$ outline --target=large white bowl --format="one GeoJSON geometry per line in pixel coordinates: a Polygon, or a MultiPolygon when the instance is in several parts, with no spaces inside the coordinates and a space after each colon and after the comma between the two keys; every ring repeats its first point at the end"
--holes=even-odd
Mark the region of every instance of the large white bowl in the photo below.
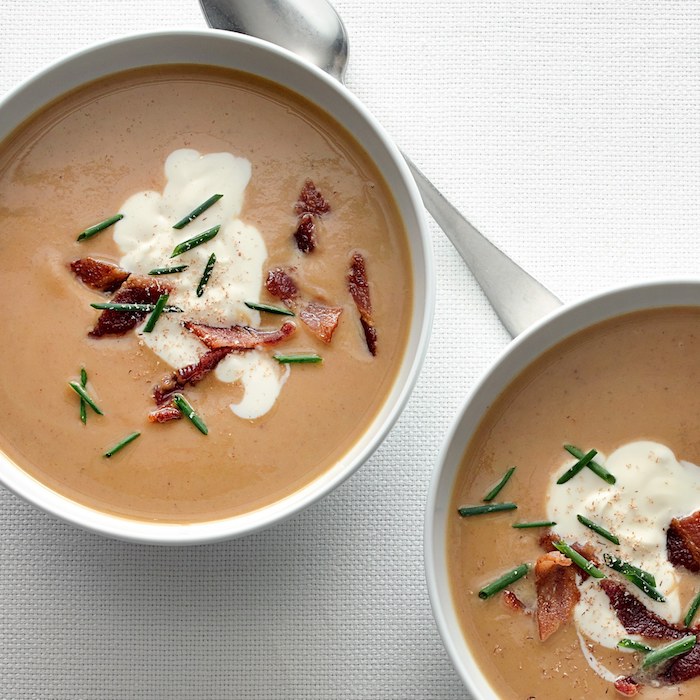
{"type": "Polygon", "coordinates": [[[0,482],[31,503],[63,519],[90,530],[120,539],[159,544],[189,544],[210,542],[247,534],[285,519],[321,498],[341,483],[367,460],[387,434],[402,410],[413,387],[426,352],[431,326],[434,302],[434,275],[431,246],[418,191],[405,163],[392,141],[360,102],[339,83],[320,70],[285,50],[263,41],[218,30],[152,32],[128,36],[96,45],[57,62],[20,86],[0,103],[0,140],[38,109],[69,90],[114,72],[145,66],[179,63],[204,64],[240,70],[274,81],[302,95],[323,109],[349,131],[371,157],[392,191],[408,235],[411,253],[414,294],[411,325],[405,354],[392,389],[377,416],[351,450],[326,472],[296,492],[277,502],[249,513],[217,521],[189,524],[161,524],[127,519],[91,509],[59,495],[28,475],[5,457],[0,457],[0,482]]]}
{"type": "Polygon", "coordinates": [[[432,608],[442,639],[456,669],[475,700],[497,700],[498,696],[486,679],[474,659],[460,627],[448,576],[447,526],[451,499],[458,471],[466,448],[486,411],[512,380],[544,352],[567,337],[600,322],[632,311],[673,306],[700,306],[700,279],[641,283],[602,293],[573,305],[564,307],[529,329],[504,350],[501,356],[470,393],[447,435],[432,478],[427,503],[424,546],[426,575],[432,608]]]}

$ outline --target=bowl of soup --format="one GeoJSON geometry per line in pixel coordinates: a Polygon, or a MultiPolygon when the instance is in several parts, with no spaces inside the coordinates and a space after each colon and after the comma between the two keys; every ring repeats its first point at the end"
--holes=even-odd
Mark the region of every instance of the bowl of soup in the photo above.
{"type": "Polygon", "coordinates": [[[56,63],[12,92],[0,105],[0,238],[5,266],[1,281],[6,333],[2,390],[5,411],[0,437],[0,481],[11,490],[50,513],[99,533],[133,541],[169,544],[208,542],[249,533],[288,517],[334,489],[373,453],[405,405],[426,351],[434,294],[430,245],[418,192],[397,149],[356,98],[325,74],[282,49],[248,37],[206,30],[139,34],[100,44],[56,63]]]}
{"type": "Polygon", "coordinates": [[[556,312],[516,339],[474,389],[449,432],[431,484],[427,510],[425,540],[426,572],[434,614],[449,656],[474,697],[480,700],[527,698],[568,699],[635,696],[658,699],[696,696],[700,690],[700,647],[697,643],[699,590],[700,450],[696,437],[700,426],[700,402],[695,381],[700,371],[700,283],[696,279],[641,284],[607,292],[556,312]]]}

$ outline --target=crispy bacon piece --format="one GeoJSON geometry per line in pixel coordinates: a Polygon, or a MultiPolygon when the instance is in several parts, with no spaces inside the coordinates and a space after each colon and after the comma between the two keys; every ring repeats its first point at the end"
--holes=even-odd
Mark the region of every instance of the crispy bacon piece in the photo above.
{"type": "MultiPolygon", "coordinates": [[[[169,292],[171,288],[159,281],[148,278],[132,275],[110,300],[115,303],[128,303],[155,304],[161,294],[169,292]]],[[[100,337],[106,335],[121,335],[133,328],[146,317],[148,312],[128,312],[109,310],[103,310],[100,315],[95,326],[89,335],[93,337],[100,337]]]]}
{"type": "MultiPolygon", "coordinates": [[[[202,355],[197,362],[178,369],[165,377],[154,389],[153,395],[155,401],[159,406],[165,403],[171,394],[184,388],[187,384],[194,385],[203,379],[207,374],[215,369],[219,362],[231,352],[234,348],[221,348],[219,349],[211,350],[202,355]]],[[[162,407],[167,409],[167,405],[162,407]]]]}
{"type": "Polygon", "coordinates": [[[537,603],[536,616],[540,640],[544,641],[557,631],[562,624],[568,621],[580,596],[577,585],[575,568],[572,564],[571,560],[558,552],[550,552],[539,557],[535,565],[535,581],[537,593],[537,603]]]}
{"type": "Polygon", "coordinates": [[[625,630],[631,634],[637,634],[651,639],[670,640],[677,639],[683,636],[686,632],[667,622],[645,607],[637,598],[627,591],[624,585],[611,579],[607,578],[600,581],[600,586],[609,598],[612,607],[625,630]]]}
{"type": "Polygon", "coordinates": [[[341,307],[333,307],[324,305],[317,302],[308,302],[299,312],[299,317],[312,332],[320,339],[327,344],[331,342],[332,336],[337,326],[343,310],[341,307]]]}
{"type": "MultiPolygon", "coordinates": [[[[589,561],[593,563],[596,567],[600,567],[600,563],[595,556],[594,549],[589,543],[582,545],[575,541],[571,546],[574,550],[589,561]]],[[[539,544],[546,552],[552,552],[559,551],[555,548],[553,543],[563,539],[551,531],[548,531],[540,537],[539,544]]],[[[591,575],[579,567],[575,567],[578,575],[580,576],[581,581],[587,580],[591,575]]]]}
{"type": "Polygon", "coordinates": [[[352,257],[350,270],[348,276],[348,288],[358,310],[368,349],[374,357],[377,353],[377,334],[372,317],[372,307],[364,257],[359,252],[355,252],[352,257]]]}
{"type": "Polygon", "coordinates": [[[168,403],[150,412],[147,417],[149,422],[156,423],[163,423],[182,418],[182,414],[178,408],[172,403],[168,403]]]}
{"type": "Polygon", "coordinates": [[[674,518],[667,531],[667,552],[669,560],[674,566],[682,566],[693,572],[700,572],[700,510],[691,515],[680,519],[674,518]]]}
{"type": "Polygon", "coordinates": [[[622,695],[628,697],[632,697],[638,694],[640,687],[639,683],[632,677],[622,677],[615,680],[614,685],[615,689],[622,695]]]}
{"type": "Polygon", "coordinates": [[[316,248],[317,242],[314,220],[312,214],[304,213],[299,218],[297,228],[294,235],[297,245],[300,251],[306,254],[310,253],[316,248]]]}
{"type": "Polygon", "coordinates": [[[272,296],[276,297],[285,302],[293,301],[298,296],[298,289],[292,277],[285,271],[281,268],[276,268],[269,271],[267,277],[265,285],[267,290],[272,296]]]}
{"type": "Polygon", "coordinates": [[[312,180],[307,179],[300,193],[299,198],[295,205],[295,213],[300,217],[306,213],[314,215],[320,215],[328,213],[331,209],[330,205],[325,199],[312,180]]]}
{"type": "Polygon", "coordinates": [[[523,602],[517,597],[517,595],[510,590],[504,590],[502,595],[502,599],[506,607],[514,611],[519,612],[525,611],[525,606],[523,602]]]}
{"type": "MultiPolygon", "coordinates": [[[[669,664],[661,675],[661,679],[670,684],[677,684],[683,682],[700,675],[700,645],[696,645],[688,652],[678,657],[669,664]]],[[[694,634],[698,630],[693,630],[694,634]]]]}
{"type": "Polygon", "coordinates": [[[70,262],[70,267],[74,274],[85,284],[90,287],[101,291],[110,292],[119,288],[125,280],[129,277],[130,273],[111,263],[100,261],[91,257],[87,257],[70,262]]]}
{"type": "Polygon", "coordinates": [[[274,345],[286,339],[297,329],[293,322],[285,322],[279,330],[265,331],[246,326],[236,325],[229,327],[216,327],[187,321],[183,324],[189,331],[193,333],[210,349],[248,350],[265,345],[274,345]]]}

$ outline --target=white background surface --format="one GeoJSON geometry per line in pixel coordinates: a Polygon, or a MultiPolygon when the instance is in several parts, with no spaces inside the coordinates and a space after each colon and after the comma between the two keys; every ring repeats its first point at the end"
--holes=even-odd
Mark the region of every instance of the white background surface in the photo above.
{"type": "MultiPolygon", "coordinates": [[[[0,699],[38,699],[454,698],[467,696],[444,652],[431,617],[422,568],[422,522],[427,485],[441,441],[466,392],[507,343],[507,337],[460,259],[431,221],[438,274],[438,306],[428,361],[407,409],[381,450],[350,481],[314,508],[273,529],[247,539],[198,548],[164,549],[107,541],[55,521],[0,490],[0,699]]],[[[348,84],[418,164],[471,221],[565,301],[641,278],[697,274],[700,262],[700,3],[651,0],[607,2],[524,0],[336,0],[352,39],[348,84]]],[[[136,30],[205,26],[196,0],[0,0],[0,96],[51,60],[94,41],[136,30]]]]}

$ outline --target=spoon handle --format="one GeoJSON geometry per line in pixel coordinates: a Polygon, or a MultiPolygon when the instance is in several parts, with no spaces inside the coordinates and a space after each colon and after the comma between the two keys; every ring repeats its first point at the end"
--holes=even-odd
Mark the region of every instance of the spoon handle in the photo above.
{"type": "Polygon", "coordinates": [[[408,157],[403,154],[417,184],[427,210],[448,237],[468,266],[503,324],[512,337],[517,336],[535,322],[560,306],[562,302],[545,287],[526,272],[504,253],[486,238],[445,198],[408,157]]]}

